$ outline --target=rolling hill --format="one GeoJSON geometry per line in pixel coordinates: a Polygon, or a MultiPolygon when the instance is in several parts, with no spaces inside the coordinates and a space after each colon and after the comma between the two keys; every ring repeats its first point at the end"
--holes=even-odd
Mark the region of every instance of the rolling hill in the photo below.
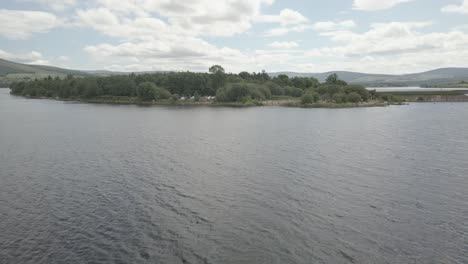
{"type": "Polygon", "coordinates": [[[448,84],[458,83],[462,81],[468,81],[468,68],[443,68],[420,73],[398,75],[376,74],[369,74],[356,72],[342,71],[334,71],[322,73],[308,73],[282,72],[270,73],[271,76],[276,76],[280,74],[285,74],[291,77],[297,76],[302,77],[313,77],[322,82],[331,74],[335,73],[338,74],[339,78],[347,82],[352,83],[360,84],[368,86],[420,86],[448,84]]]}
{"type": "Polygon", "coordinates": [[[44,78],[48,76],[54,77],[58,76],[58,77],[62,78],[68,75],[79,76],[91,76],[92,74],[86,72],[74,70],[64,69],[56,67],[41,65],[30,65],[18,63],[2,59],[0,59],[0,86],[7,86],[9,83],[17,81],[25,81],[32,80],[36,78],[44,78]]]}
{"type": "MultiPolygon", "coordinates": [[[[451,85],[459,83],[463,81],[468,82],[468,68],[443,68],[425,72],[399,75],[379,74],[373,74],[345,71],[334,71],[322,73],[275,72],[268,75],[273,76],[277,76],[284,73],[290,77],[313,77],[322,82],[331,74],[335,73],[338,74],[339,78],[347,82],[352,83],[360,84],[371,87],[386,86],[432,86],[451,85]]],[[[57,76],[62,78],[67,75],[82,76],[101,76],[120,75],[131,74],[126,72],[115,72],[102,70],[92,71],[82,71],[66,69],[51,66],[22,64],[2,59],[0,59],[0,87],[6,87],[10,82],[32,80],[36,78],[44,78],[48,76],[56,77],[57,76]]],[[[155,73],[147,70],[147,72],[139,72],[136,74],[151,73],[155,73]]]]}

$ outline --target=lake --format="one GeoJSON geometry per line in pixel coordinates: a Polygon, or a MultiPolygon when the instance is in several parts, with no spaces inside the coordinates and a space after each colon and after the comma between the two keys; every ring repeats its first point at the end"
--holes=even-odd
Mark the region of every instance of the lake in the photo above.
{"type": "Polygon", "coordinates": [[[371,90],[375,90],[378,92],[420,92],[439,91],[468,91],[468,88],[432,88],[412,87],[369,87],[366,89],[371,90]]]}
{"type": "Polygon", "coordinates": [[[87,104],[13,97],[6,88],[0,90],[0,263],[393,263],[468,263],[468,103],[414,103],[404,106],[340,109],[310,109],[271,107],[237,108],[207,107],[148,107],[87,104]]]}

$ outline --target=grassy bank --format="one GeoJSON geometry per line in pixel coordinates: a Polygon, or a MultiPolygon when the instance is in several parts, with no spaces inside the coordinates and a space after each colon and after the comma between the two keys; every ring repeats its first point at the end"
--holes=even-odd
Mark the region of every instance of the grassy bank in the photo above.
{"type": "Polygon", "coordinates": [[[381,101],[376,101],[356,103],[344,103],[320,102],[309,104],[303,104],[296,98],[289,98],[285,97],[281,99],[277,98],[273,100],[260,101],[256,100],[251,100],[243,102],[221,102],[211,101],[175,100],[169,99],[153,101],[143,101],[136,97],[120,97],[116,96],[112,97],[86,98],[59,98],[24,96],[24,97],[32,99],[43,99],[56,100],[70,102],[77,102],[99,104],[131,105],[152,106],[200,106],[223,107],[244,107],[267,106],[299,107],[302,108],[344,108],[367,107],[383,107],[389,104],[381,101]]]}
{"type": "Polygon", "coordinates": [[[468,97],[464,94],[468,94],[468,90],[460,90],[456,91],[410,91],[388,92],[378,92],[377,94],[382,98],[398,98],[402,101],[409,102],[468,102],[468,97]]]}
{"type": "Polygon", "coordinates": [[[290,107],[311,108],[348,108],[369,107],[384,107],[390,105],[388,104],[389,103],[377,101],[379,102],[372,102],[350,103],[342,103],[324,102],[320,102],[308,104],[303,104],[299,102],[295,102],[295,103],[291,102],[283,105],[284,106],[290,107]]]}

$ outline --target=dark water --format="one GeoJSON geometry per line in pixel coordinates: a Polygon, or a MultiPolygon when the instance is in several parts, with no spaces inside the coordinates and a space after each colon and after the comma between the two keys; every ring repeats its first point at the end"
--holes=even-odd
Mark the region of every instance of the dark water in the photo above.
{"type": "Polygon", "coordinates": [[[116,106],[66,103],[48,100],[31,100],[10,96],[7,89],[0,90],[0,263],[468,263],[468,103],[415,104],[383,108],[343,109],[299,109],[270,107],[241,109],[200,107],[195,108],[116,106]]]}

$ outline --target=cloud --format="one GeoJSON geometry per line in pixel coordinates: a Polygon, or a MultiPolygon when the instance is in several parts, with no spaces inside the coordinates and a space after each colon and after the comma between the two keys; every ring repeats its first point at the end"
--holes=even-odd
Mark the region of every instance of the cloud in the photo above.
{"type": "Polygon", "coordinates": [[[19,0],[22,2],[32,2],[37,3],[41,5],[45,6],[49,8],[57,11],[61,11],[67,8],[68,7],[73,6],[76,4],[76,0],[19,0]]]}
{"type": "Polygon", "coordinates": [[[397,54],[415,51],[420,51],[432,48],[442,43],[433,43],[434,40],[426,39],[431,34],[423,34],[415,30],[430,26],[433,22],[427,21],[417,22],[401,22],[379,23],[372,24],[369,31],[362,33],[357,33],[350,31],[343,30],[339,31],[325,32],[321,33],[322,36],[328,37],[333,41],[339,44],[345,44],[340,46],[331,48],[324,48],[320,50],[333,53],[340,56],[353,57],[381,54],[397,54]]]}
{"type": "Polygon", "coordinates": [[[299,12],[289,9],[283,9],[279,15],[261,15],[256,17],[255,21],[265,23],[277,23],[281,26],[270,29],[263,34],[265,36],[278,36],[285,35],[291,32],[302,32],[311,27],[308,23],[309,20],[299,12]]]}
{"type": "Polygon", "coordinates": [[[78,23],[83,26],[88,26],[96,30],[106,34],[114,34],[114,32],[120,24],[118,17],[113,13],[109,10],[105,8],[94,8],[96,9],[81,10],[77,10],[78,23]]]}
{"type": "MultiPolygon", "coordinates": [[[[260,10],[262,6],[273,4],[273,0],[241,0],[237,1],[227,0],[220,0],[216,1],[206,0],[198,0],[186,1],[182,5],[180,1],[172,0],[162,0],[158,1],[146,0],[98,0],[98,6],[119,14],[120,16],[133,17],[155,17],[155,15],[164,18],[172,28],[180,32],[185,31],[185,34],[213,36],[230,36],[242,33],[251,28],[253,20],[260,15],[260,10]]],[[[288,18],[286,13],[286,19],[288,18]]]]}
{"type": "Polygon", "coordinates": [[[303,54],[308,61],[321,61],[322,65],[306,63],[297,65],[310,70],[323,66],[322,70],[337,70],[337,65],[344,70],[363,71],[377,73],[408,73],[442,67],[466,67],[466,61],[468,57],[468,50],[464,47],[468,46],[468,34],[460,31],[438,32],[425,33],[420,30],[431,25],[431,21],[414,21],[410,22],[373,23],[368,31],[360,33],[344,30],[320,33],[324,36],[330,38],[335,44],[328,47],[310,49],[303,54]]]}
{"type": "Polygon", "coordinates": [[[269,46],[275,48],[284,49],[288,49],[295,48],[299,46],[298,43],[297,43],[293,41],[286,41],[280,42],[276,41],[271,43],[270,42],[269,46]]]}
{"type": "Polygon", "coordinates": [[[0,58],[2,58],[22,63],[31,64],[45,64],[49,62],[47,61],[46,61],[41,53],[36,51],[32,51],[27,53],[10,53],[3,50],[0,50],[0,58]]]}
{"type": "Polygon", "coordinates": [[[464,0],[460,5],[448,5],[442,8],[441,11],[444,12],[453,13],[468,14],[468,0],[464,0]]]}
{"type": "Polygon", "coordinates": [[[414,1],[415,0],[354,0],[353,4],[353,8],[359,10],[368,11],[372,11],[388,9],[392,8],[397,5],[403,3],[414,1]]]}
{"type": "Polygon", "coordinates": [[[332,21],[325,21],[317,22],[313,24],[312,28],[317,31],[330,31],[344,29],[348,29],[356,27],[356,23],[352,20],[347,20],[343,21],[336,22],[332,21]]]}
{"type": "MultiPolygon", "coordinates": [[[[107,69],[118,70],[138,69],[143,70],[188,70],[186,69],[205,71],[211,64],[222,64],[233,70],[240,70],[246,63],[253,67],[265,67],[265,63],[276,62],[281,56],[256,55],[227,47],[217,47],[202,38],[206,36],[231,36],[248,31],[255,22],[275,23],[286,26],[300,27],[302,23],[308,21],[302,14],[290,9],[284,9],[278,15],[266,16],[261,15],[261,7],[272,3],[272,0],[245,0],[237,1],[223,0],[214,2],[205,0],[196,0],[181,4],[177,1],[168,0],[164,1],[135,0],[129,1],[99,0],[99,5],[91,8],[77,10],[75,18],[75,24],[84,27],[89,27],[103,34],[117,39],[118,44],[112,42],[88,45],[83,50],[90,55],[97,64],[105,65],[107,69]],[[263,62],[257,59],[263,57],[263,62]]],[[[291,42],[282,45],[295,45],[291,42]]]]}
{"type": "Polygon", "coordinates": [[[60,25],[59,19],[53,14],[45,12],[35,11],[12,10],[4,9],[0,9],[0,36],[11,39],[25,39],[29,38],[32,34],[37,33],[44,33],[50,31],[51,29],[60,25]]]}
{"type": "Polygon", "coordinates": [[[299,24],[304,23],[308,21],[308,19],[300,13],[294,10],[288,9],[283,9],[280,13],[279,15],[262,15],[256,18],[256,21],[259,22],[274,23],[278,23],[283,26],[299,24]]]}
{"type": "Polygon", "coordinates": [[[269,30],[264,33],[264,36],[270,37],[277,36],[282,36],[292,32],[299,33],[306,31],[308,29],[312,28],[312,25],[306,24],[300,24],[302,25],[298,25],[290,27],[280,27],[274,28],[269,30]]]}

